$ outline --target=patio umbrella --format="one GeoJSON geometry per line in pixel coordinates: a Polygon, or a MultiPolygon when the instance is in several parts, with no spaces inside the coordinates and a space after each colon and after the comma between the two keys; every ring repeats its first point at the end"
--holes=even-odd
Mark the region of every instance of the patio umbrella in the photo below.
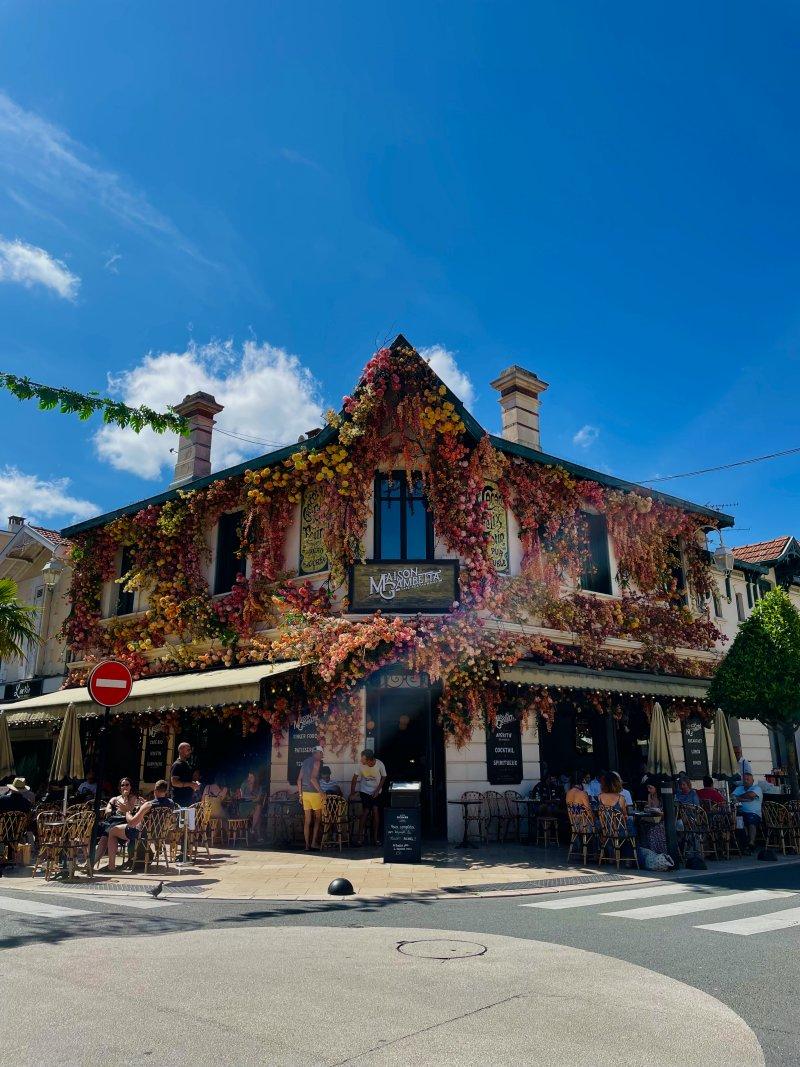
{"type": "Polygon", "coordinates": [[[660,782],[664,814],[664,825],[669,853],[676,867],[680,864],[674,801],[674,779],[676,775],[676,767],[670,746],[666,719],[660,704],[656,700],[651,714],[647,769],[648,773],[660,782]]]}
{"type": "Polygon", "coordinates": [[[718,780],[729,780],[739,773],[738,763],[733,749],[733,745],[726,717],[721,709],[717,708],[715,713],[714,726],[714,741],[712,767],[712,776],[718,780]]]}
{"type": "Polygon", "coordinates": [[[0,712],[0,780],[7,777],[16,776],[15,767],[10,737],[8,722],[4,712],[0,712]]]}
{"type": "MultiPolygon", "coordinates": [[[[70,703],[65,714],[56,746],[50,771],[50,781],[57,781],[68,779],[83,778],[84,772],[77,714],[74,704],[70,703]]],[[[64,791],[64,811],[66,812],[68,793],[68,782],[64,791]]]]}

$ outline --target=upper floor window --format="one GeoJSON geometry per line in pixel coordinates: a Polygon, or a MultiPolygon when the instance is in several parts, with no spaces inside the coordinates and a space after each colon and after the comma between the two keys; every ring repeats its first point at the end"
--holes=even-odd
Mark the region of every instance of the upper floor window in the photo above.
{"type": "Polygon", "coordinates": [[[719,618],[723,618],[723,613],[721,599],[717,592],[712,592],[714,611],[715,617],[719,618]]]}
{"type": "Polygon", "coordinates": [[[612,585],[607,524],[605,515],[586,512],[583,517],[587,525],[589,555],[581,575],[581,587],[585,590],[607,594],[612,594],[612,585]]]}
{"type": "Polygon", "coordinates": [[[403,471],[376,475],[375,492],[375,531],[374,558],[378,560],[433,560],[434,539],[432,518],[428,509],[422,478],[414,474],[410,480],[403,471]]]}
{"type": "Polygon", "coordinates": [[[737,614],[738,619],[740,622],[745,621],[746,615],[744,604],[744,599],[741,592],[737,592],[735,595],[737,614]]]}
{"type": "Polygon", "coordinates": [[[245,573],[246,560],[239,552],[241,545],[239,530],[243,512],[239,512],[222,514],[219,519],[217,537],[214,584],[214,595],[223,594],[231,591],[238,575],[245,573]]]}
{"type": "MultiPolygon", "coordinates": [[[[122,584],[117,586],[118,590],[115,611],[116,616],[130,614],[134,611],[135,591],[127,591],[122,584]]],[[[123,547],[120,565],[119,577],[123,577],[132,569],[134,561],[130,547],[123,547]]]]}

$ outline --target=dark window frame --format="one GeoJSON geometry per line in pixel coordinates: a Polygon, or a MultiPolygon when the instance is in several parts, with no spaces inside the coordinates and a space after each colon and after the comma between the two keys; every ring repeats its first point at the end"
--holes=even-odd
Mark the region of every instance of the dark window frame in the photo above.
{"type": "Polygon", "coordinates": [[[238,576],[246,573],[246,559],[244,555],[237,555],[242,545],[238,530],[245,513],[241,510],[224,513],[219,517],[217,527],[213,595],[225,595],[233,589],[238,576]]]}
{"type": "MultiPolygon", "coordinates": [[[[114,611],[114,616],[122,616],[134,613],[135,595],[135,590],[126,591],[122,584],[117,584],[117,596],[114,611]]],[[[130,546],[125,546],[122,550],[120,562],[119,575],[120,578],[132,568],[134,563],[132,552],[130,546]]]]}
{"type": "Polygon", "coordinates": [[[611,568],[610,543],[607,518],[605,514],[583,511],[583,517],[587,525],[587,538],[588,556],[580,577],[580,584],[583,591],[613,596],[613,578],[611,568]],[[602,558],[598,559],[596,549],[602,545],[602,558]]]}
{"type": "MultiPolygon", "coordinates": [[[[409,487],[407,471],[402,470],[389,472],[376,472],[374,480],[374,514],[373,560],[377,562],[429,562],[435,559],[434,551],[435,543],[433,517],[424,492],[424,486],[420,500],[425,509],[426,523],[426,553],[423,559],[417,556],[409,558],[407,550],[407,508],[409,487]],[[381,485],[384,478],[399,482],[400,488],[400,555],[390,557],[381,555],[382,529],[381,507],[382,503],[381,485]]],[[[422,476],[412,473],[412,481],[422,476]]]]}

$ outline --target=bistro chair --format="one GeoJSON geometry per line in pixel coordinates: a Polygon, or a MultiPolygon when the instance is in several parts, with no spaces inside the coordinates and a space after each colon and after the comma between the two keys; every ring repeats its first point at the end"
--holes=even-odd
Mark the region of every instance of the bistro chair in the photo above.
{"type": "Polygon", "coordinates": [[[73,879],[78,867],[82,865],[88,877],[93,879],[93,867],[91,853],[92,836],[94,827],[94,815],[93,808],[87,810],[79,810],[70,814],[68,809],[67,817],[64,823],[62,848],[65,861],[65,874],[67,879],[73,879]]]}
{"type": "Polygon", "coordinates": [[[496,791],[489,790],[484,793],[484,822],[486,830],[486,841],[492,840],[492,824],[496,823],[496,841],[505,842],[510,821],[511,821],[505,796],[496,791]]]}
{"type": "Polygon", "coordinates": [[[462,793],[461,799],[464,804],[463,808],[464,828],[464,839],[468,837],[470,825],[474,824],[477,832],[479,844],[485,841],[484,826],[484,794],[479,791],[470,790],[462,793]]]}
{"type": "Polygon", "coordinates": [[[762,807],[766,848],[780,847],[783,854],[787,854],[787,847],[796,853],[800,851],[800,832],[791,812],[787,810],[783,804],[774,802],[765,802],[762,807]]]}
{"type": "Polygon", "coordinates": [[[629,832],[626,816],[617,808],[611,808],[601,804],[598,807],[599,841],[598,865],[602,865],[603,861],[611,861],[612,857],[611,851],[618,870],[621,862],[634,863],[639,870],[639,864],[635,837],[629,832]],[[631,856],[622,856],[622,851],[626,844],[630,846],[631,856]]]}
{"type": "Polygon", "coordinates": [[[512,832],[517,842],[521,842],[521,825],[522,819],[527,817],[526,806],[522,804],[523,798],[521,794],[515,790],[506,790],[504,793],[507,809],[509,822],[512,832]]]}
{"type": "Polygon", "coordinates": [[[720,803],[703,804],[706,811],[712,837],[715,843],[718,855],[722,855],[726,859],[730,859],[732,851],[741,856],[741,848],[736,833],[734,815],[728,806],[720,803]]]}
{"type": "Polygon", "coordinates": [[[567,863],[573,858],[573,848],[577,846],[576,853],[582,854],[583,866],[587,864],[590,852],[593,859],[597,859],[598,849],[598,833],[593,814],[585,809],[576,807],[568,810],[571,836],[567,856],[567,863]]]}
{"type": "Polygon", "coordinates": [[[144,849],[144,874],[148,873],[151,862],[158,866],[163,855],[166,870],[169,871],[170,848],[181,847],[178,828],[174,809],[167,807],[157,807],[150,810],[144,817],[141,827],[140,839],[144,849]]]}
{"type": "Polygon", "coordinates": [[[210,846],[213,842],[212,819],[210,813],[210,805],[204,800],[193,806],[195,811],[194,830],[189,829],[188,840],[189,853],[192,860],[198,860],[200,848],[205,848],[207,861],[211,859],[210,846]]]}
{"type": "Polygon", "coordinates": [[[15,864],[15,854],[17,847],[24,842],[27,829],[29,816],[24,812],[9,812],[0,814],[0,850],[5,851],[6,861],[9,865],[15,864]]]}
{"type": "Polygon", "coordinates": [[[32,872],[34,878],[38,870],[44,870],[46,882],[58,870],[61,859],[64,840],[64,832],[65,826],[61,812],[57,810],[44,810],[37,813],[36,822],[37,853],[32,872]]]}
{"type": "Polygon", "coordinates": [[[719,859],[716,838],[712,832],[707,812],[700,806],[694,805],[676,804],[676,816],[680,824],[677,833],[679,850],[683,860],[688,855],[699,855],[701,859],[705,859],[707,854],[713,852],[715,859],[719,859]]]}
{"type": "Polygon", "coordinates": [[[250,817],[238,817],[229,818],[227,822],[227,844],[228,848],[236,847],[238,843],[242,842],[249,848],[250,817]]]}
{"type": "Polygon", "coordinates": [[[542,845],[546,848],[550,846],[551,840],[557,845],[560,845],[559,828],[559,822],[557,814],[537,814],[535,821],[535,843],[537,846],[542,845]]]}
{"type": "Polygon", "coordinates": [[[329,794],[324,797],[322,812],[320,850],[338,845],[340,853],[344,844],[349,846],[350,836],[347,800],[343,796],[329,794]]]}
{"type": "Polygon", "coordinates": [[[292,802],[294,794],[288,790],[278,790],[270,796],[267,812],[267,832],[270,837],[270,821],[271,823],[271,839],[273,843],[288,844],[292,841],[293,837],[291,822],[292,818],[292,802]]]}

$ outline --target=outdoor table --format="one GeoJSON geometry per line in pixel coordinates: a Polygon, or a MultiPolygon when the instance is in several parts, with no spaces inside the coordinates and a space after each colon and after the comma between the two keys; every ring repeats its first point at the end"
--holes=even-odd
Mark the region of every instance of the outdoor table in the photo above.
{"type": "Polygon", "coordinates": [[[460,799],[456,800],[449,800],[448,804],[461,807],[463,816],[463,836],[461,842],[455,847],[460,848],[469,848],[469,843],[467,828],[468,824],[467,819],[468,810],[470,806],[480,806],[481,801],[477,800],[469,800],[460,799]]]}

